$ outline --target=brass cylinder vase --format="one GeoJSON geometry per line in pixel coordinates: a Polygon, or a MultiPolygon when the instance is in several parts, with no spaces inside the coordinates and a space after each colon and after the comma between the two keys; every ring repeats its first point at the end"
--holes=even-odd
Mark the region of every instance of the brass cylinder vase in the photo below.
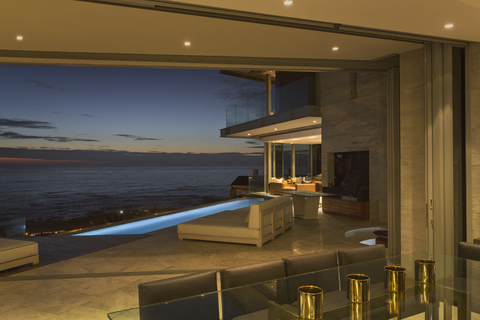
{"type": "Polygon", "coordinates": [[[299,315],[301,319],[313,320],[317,320],[322,319],[323,315],[323,291],[321,288],[314,286],[302,286],[298,288],[298,291],[299,315]]]}
{"type": "Polygon", "coordinates": [[[405,311],[405,302],[404,304],[405,296],[405,292],[389,292],[387,295],[386,301],[388,306],[388,310],[390,315],[400,315],[404,313],[405,311]]]}
{"type": "Polygon", "coordinates": [[[415,280],[416,282],[425,283],[435,283],[435,262],[434,260],[426,259],[418,259],[416,260],[415,261],[415,280]]]}
{"type": "Polygon", "coordinates": [[[353,320],[370,320],[370,303],[351,303],[350,306],[348,319],[353,320]]]}
{"type": "Polygon", "coordinates": [[[423,304],[431,304],[436,302],[436,296],[435,283],[425,283],[417,282],[415,288],[415,300],[418,301],[423,304]]]}
{"type": "Polygon", "coordinates": [[[406,269],[400,266],[385,266],[384,269],[384,285],[388,292],[404,292],[406,289],[406,269]]]}
{"type": "Polygon", "coordinates": [[[370,301],[370,279],[367,275],[361,274],[350,274],[346,276],[348,280],[348,285],[347,296],[349,301],[353,303],[366,303],[370,301]]]}

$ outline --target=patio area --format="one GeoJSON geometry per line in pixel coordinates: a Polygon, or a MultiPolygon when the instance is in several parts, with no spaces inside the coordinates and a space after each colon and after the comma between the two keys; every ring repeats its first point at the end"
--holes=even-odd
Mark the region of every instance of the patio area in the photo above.
{"type": "Polygon", "coordinates": [[[137,286],[141,283],[198,271],[213,270],[272,260],[294,255],[362,246],[361,241],[374,238],[373,231],[377,228],[386,228],[386,224],[320,213],[318,220],[307,220],[295,219],[292,228],[260,248],[252,245],[247,245],[183,240],[177,240],[176,226],[142,235],[81,237],[60,236],[33,238],[28,240],[39,241],[40,265],[36,267],[27,266],[0,272],[0,311],[3,319],[107,319],[108,313],[138,306],[137,286]]]}

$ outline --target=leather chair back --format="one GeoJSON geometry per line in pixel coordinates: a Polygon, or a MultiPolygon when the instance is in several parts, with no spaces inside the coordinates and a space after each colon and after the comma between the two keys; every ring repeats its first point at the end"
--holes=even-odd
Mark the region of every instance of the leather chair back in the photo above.
{"type": "Polygon", "coordinates": [[[384,279],[384,268],[386,265],[385,257],[386,258],[385,246],[380,244],[378,245],[361,247],[338,251],[338,258],[340,270],[340,274],[341,290],[346,290],[347,286],[347,275],[351,273],[367,274],[370,278],[371,284],[383,283],[384,279]],[[362,266],[357,266],[358,263],[362,263],[362,266]]]}
{"type": "Polygon", "coordinates": [[[329,251],[327,252],[323,252],[294,256],[282,259],[285,261],[287,277],[291,277],[286,280],[287,284],[287,303],[294,303],[297,299],[297,290],[300,286],[307,285],[314,285],[322,288],[324,293],[331,292],[339,290],[339,280],[337,264],[337,251],[329,251]],[[316,271],[320,271],[324,271],[320,273],[315,273],[316,271]],[[303,276],[294,277],[297,275],[301,275],[303,276]]]}
{"type": "Polygon", "coordinates": [[[480,245],[471,243],[463,242],[459,242],[458,245],[458,257],[460,258],[473,260],[480,261],[480,245]]]}
{"type": "Polygon", "coordinates": [[[205,272],[197,273],[154,281],[140,284],[138,287],[139,297],[139,305],[140,307],[148,305],[197,295],[217,291],[216,271],[205,272]]]}
{"type": "Polygon", "coordinates": [[[222,290],[256,283],[286,277],[285,264],[283,260],[275,260],[266,262],[236,267],[225,269],[220,271],[221,285],[222,290]]]}

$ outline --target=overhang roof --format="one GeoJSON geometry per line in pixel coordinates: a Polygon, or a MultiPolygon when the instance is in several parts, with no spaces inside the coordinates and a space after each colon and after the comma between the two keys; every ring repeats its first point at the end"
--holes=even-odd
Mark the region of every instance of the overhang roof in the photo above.
{"type": "MultiPolygon", "coordinates": [[[[239,68],[249,70],[331,70],[321,66],[325,60],[370,60],[419,48],[421,44],[293,28],[271,25],[228,20],[71,0],[1,0],[0,5],[0,63],[26,63],[45,64],[133,66],[180,68],[239,68]],[[22,41],[16,41],[17,34],[24,37],[22,41]],[[185,41],[191,41],[191,47],[184,46],[185,41]],[[340,47],[339,51],[331,51],[334,46],[340,47]]],[[[214,0],[171,1],[171,2],[197,4],[222,8],[300,19],[423,34],[438,37],[480,41],[480,6],[473,0],[373,1],[309,0],[297,1],[289,8],[277,0],[248,0],[236,1],[214,0]],[[442,26],[449,22],[455,23],[455,28],[446,31],[442,26]]],[[[140,0],[126,0],[122,2],[136,3],[140,0]]],[[[155,2],[149,0],[139,2],[155,2]]]]}

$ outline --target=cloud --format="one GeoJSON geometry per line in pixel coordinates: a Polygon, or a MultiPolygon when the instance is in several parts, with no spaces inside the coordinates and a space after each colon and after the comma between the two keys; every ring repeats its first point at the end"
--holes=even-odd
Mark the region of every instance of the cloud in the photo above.
{"type": "Polygon", "coordinates": [[[164,140],[165,139],[152,138],[142,137],[133,135],[125,134],[117,134],[113,135],[116,136],[128,138],[134,139],[136,141],[143,141],[147,140],[152,141],[164,140]]]}
{"type": "Polygon", "coordinates": [[[244,142],[249,145],[251,145],[246,147],[247,148],[254,148],[263,149],[264,147],[263,142],[258,140],[248,140],[244,142]]]}
{"type": "Polygon", "coordinates": [[[0,118],[0,127],[12,127],[40,129],[56,129],[56,127],[52,126],[51,123],[47,122],[29,120],[21,119],[12,119],[0,118]]]}
{"type": "Polygon", "coordinates": [[[95,116],[87,114],[83,114],[84,117],[90,117],[91,118],[95,117],[95,116]]]}
{"type": "Polygon", "coordinates": [[[73,142],[77,141],[90,142],[99,142],[99,140],[91,139],[78,139],[66,137],[59,137],[45,136],[29,135],[25,135],[10,131],[6,131],[8,132],[4,132],[0,133],[0,139],[20,140],[31,139],[39,139],[48,141],[53,142],[73,142]]]}
{"type": "Polygon", "coordinates": [[[29,79],[24,79],[23,82],[31,84],[36,86],[37,87],[53,90],[65,91],[67,89],[61,88],[56,88],[56,87],[52,85],[41,81],[29,79]]]}

